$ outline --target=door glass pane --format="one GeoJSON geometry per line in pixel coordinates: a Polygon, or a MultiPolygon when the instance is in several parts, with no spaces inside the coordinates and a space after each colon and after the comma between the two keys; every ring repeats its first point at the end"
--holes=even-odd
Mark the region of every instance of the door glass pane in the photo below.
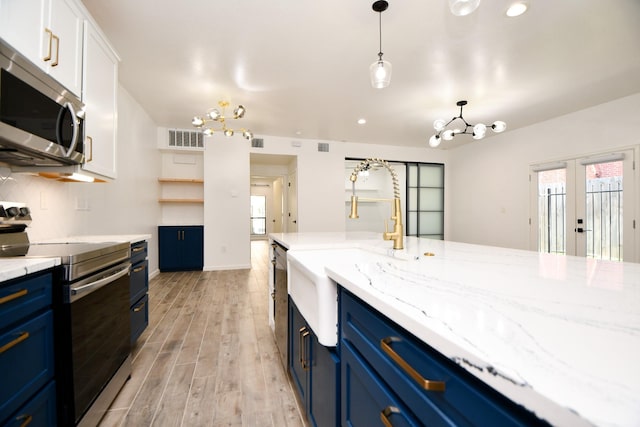
{"type": "Polygon", "coordinates": [[[420,204],[419,211],[444,211],[444,204],[443,189],[435,188],[420,188],[420,204]]]}
{"type": "Polygon", "coordinates": [[[586,216],[585,230],[586,234],[586,256],[594,258],[621,261],[623,257],[623,161],[609,162],[586,165],[586,198],[585,202],[586,216]]]}
{"type": "Polygon", "coordinates": [[[430,164],[428,165],[420,165],[420,172],[419,170],[420,178],[420,187],[444,187],[444,165],[434,165],[430,164]]]}
{"type": "Polygon", "coordinates": [[[251,195],[251,217],[250,221],[251,229],[251,234],[256,235],[266,235],[266,196],[255,196],[251,195]]]}
{"type": "Polygon", "coordinates": [[[538,172],[538,250],[541,252],[566,254],[566,169],[556,169],[538,172]]]}

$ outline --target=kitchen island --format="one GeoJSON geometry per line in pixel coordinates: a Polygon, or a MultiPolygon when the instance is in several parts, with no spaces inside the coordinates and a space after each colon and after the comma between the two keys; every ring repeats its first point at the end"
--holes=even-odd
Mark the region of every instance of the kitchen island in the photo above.
{"type": "Polygon", "coordinates": [[[271,235],[274,240],[289,246],[288,257],[314,271],[320,269],[341,288],[352,294],[471,375],[539,418],[554,425],[591,425],[640,426],[640,306],[640,264],[599,261],[590,259],[407,237],[404,251],[394,251],[382,240],[338,238],[332,247],[326,236],[319,235],[315,250],[312,234],[302,235],[271,235]],[[362,254],[354,258],[345,248],[357,249],[362,254]]]}

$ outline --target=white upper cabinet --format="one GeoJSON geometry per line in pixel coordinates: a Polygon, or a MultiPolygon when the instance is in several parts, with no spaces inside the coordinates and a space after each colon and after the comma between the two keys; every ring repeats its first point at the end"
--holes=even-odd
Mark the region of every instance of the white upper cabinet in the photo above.
{"type": "Polygon", "coordinates": [[[0,36],[8,43],[76,95],[80,95],[82,86],[82,54],[83,16],[81,11],[74,0],[0,0],[0,36]]]}
{"type": "Polygon", "coordinates": [[[86,21],[84,33],[84,70],[82,100],[85,105],[85,144],[84,148],[85,158],[84,170],[116,179],[117,105],[118,71],[118,58],[99,31],[90,21],[86,21]]]}

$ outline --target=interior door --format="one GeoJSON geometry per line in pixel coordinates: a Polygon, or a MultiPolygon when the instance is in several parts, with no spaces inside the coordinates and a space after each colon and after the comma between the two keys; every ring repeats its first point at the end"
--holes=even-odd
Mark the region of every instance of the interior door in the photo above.
{"type": "Polygon", "coordinates": [[[531,248],[542,252],[555,253],[618,261],[637,261],[635,250],[637,237],[635,215],[636,199],[634,150],[624,150],[619,152],[579,158],[531,167],[531,248]]]}

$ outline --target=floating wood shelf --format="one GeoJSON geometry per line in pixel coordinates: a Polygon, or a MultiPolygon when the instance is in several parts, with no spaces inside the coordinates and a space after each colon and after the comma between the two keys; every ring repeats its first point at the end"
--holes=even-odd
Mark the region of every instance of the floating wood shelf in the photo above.
{"type": "Polygon", "coordinates": [[[201,179],[200,179],[178,178],[158,178],[158,181],[162,183],[186,183],[199,184],[203,184],[205,180],[201,179]]]}
{"type": "Polygon", "coordinates": [[[199,204],[203,204],[205,200],[201,199],[176,199],[170,198],[172,199],[159,199],[160,204],[161,203],[186,203],[199,204]]]}

